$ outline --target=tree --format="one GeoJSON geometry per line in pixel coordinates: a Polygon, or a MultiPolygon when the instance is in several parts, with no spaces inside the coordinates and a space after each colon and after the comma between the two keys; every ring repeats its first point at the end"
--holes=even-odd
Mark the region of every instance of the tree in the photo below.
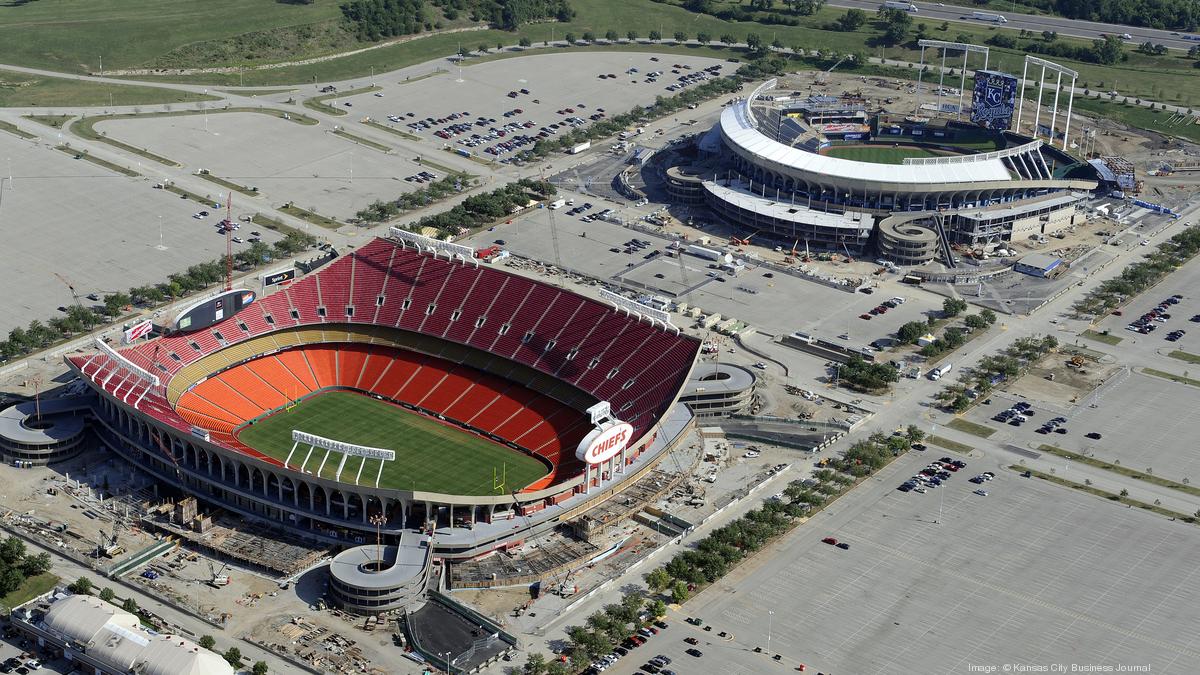
{"type": "Polygon", "coordinates": [[[618,40],[619,36],[615,30],[608,30],[605,35],[605,39],[610,42],[614,42],[618,40]]]}
{"type": "Polygon", "coordinates": [[[210,635],[203,635],[198,641],[199,646],[205,649],[212,650],[215,645],[215,639],[210,635]]]}
{"type": "Polygon", "coordinates": [[[662,35],[660,31],[656,30],[651,30],[649,33],[649,39],[652,41],[658,41],[662,39],[662,35]]]}
{"type": "Polygon", "coordinates": [[[912,18],[908,12],[894,9],[888,9],[878,14],[884,25],[882,39],[886,44],[895,45],[901,43],[905,38],[913,23],[912,18]]]}
{"type": "Polygon", "coordinates": [[[15,537],[7,537],[0,544],[0,561],[9,566],[16,566],[21,562],[25,555],[25,546],[23,541],[15,537]]]}
{"type": "Polygon", "coordinates": [[[527,48],[531,46],[531,41],[528,37],[522,36],[518,42],[519,46],[523,48],[527,48]]]}
{"type": "Polygon", "coordinates": [[[136,614],[138,611],[138,606],[136,600],[131,597],[125,599],[122,604],[121,607],[123,610],[132,614],[136,614]]]}
{"type": "Polygon", "coordinates": [[[230,647],[222,656],[230,665],[236,669],[241,667],[242,656],[240,650],[236,647],[230,647]]]}
{"type": "Polygon", "coordinates": [[[943,32],[947,32],[948,31],[950,26],[949,25],[948,21],[943,21],[941,25],[939,26],[939,30],[943,32]]]}
{"type": "Polygon", "coordinates": [[[924,322],[918,321],[912,321],[904,324],[897,330],[897,338],[905,343],[911,344],[915,344],[920,337],[926,332],[926,326],[924,322]]]}
{"type": "Polygon", "coordinates": [[[660,567],[653,570],[645,575],[645,581],[652,591],[658,592],[662,592],[666,590],[670,583],[670,578],[668,574],[664,569],[660,567]]]}
{"type": "Polygon", "coordinates": [[[1058,39],[1058,34],[1054,31],[1046,30],[1041,33],[1042,40],[1047,43],[1054,42],[1058,39]]]}
{"type": "Polygon", "coordinates": [[[698,43],[705,45],[709,44],[712,40],[711,34],[704,32],[698,32],[696,39],[698,43]]]}
{"type": "Polygon", "coordinates": [[[673,36],[675,42],[679,43],[686,42],[688,38],[687,32],[681,31],[676,31],[673,36]]]}
{"type": "Polygon", "coordinates": [[[836,26],[837,30],[845,32],[852,32],[857,30],[863,26],[866,22],[867,18],[866,14],[862,9],[848,9],[845,14],[840,17],[836,20],[836,26]]]}
{"type": "Polygon", "coordinates": [[[736,37],[731,34],[727,33],[720,36],[719,41],[726,45],[730,45],[736,43],[736,37]]]}
{"type": "Polygon", "coordinates": [[[267,675],[269,668],[267,663],[263,661],[258,661],[253,664],[252,669],[252,675],[267,675]]]}
{"type": "Polygon", "coordinates": [[[946,298],[943,303],[942,312],[944,317],[952,318],[960,314],[967,309],[968,306],[965,300],[957,298],[946,298]]]}
{"type": "Polygon", "coordinates": [[[68,590],[73,593],[79,595],[89,595],[93,587],[93,585],[91,581],[85,577],[80,577],[68,587],[68,590]]]}
{"type": "Polygon", "coordinates": [[[754,33],[749,33],[746,37],[745,42],[748,48],[752,51],[758,51],[762,48],[763,44],[761,37],[754,33]]]}
{"type": "Polygon", "coordinates": [[[979,314],[980,318],[984,320],[988,326],[995,324],[996,319],[996,314],[992,310],[988,309],[982,309],[979,314]]]}
{"type": "Polygon", "coordinates": [[[649,608],[650,614],[655,617],[661,617],[666,615],[667,610],[666,603],[660,599],[655,599],[651,604],[649,608]]]}
{"type": "Polygon", "coordinates": [[[488,53],[489,46],[484,43],[480,43],[477,49],[477,51],[484,54],[488,53]]]}
{"type": "Polygon", "coordinates": [[[689,596],[689,592],[687,583],[681,580],[677,580],[672,588],[672,599],[674,603],[679,604],[685,603],[689,596]]]}
{"type": "Polygon", "coordinates": [[[113,590],[109,587],[105,587],[100,591],[99,595],[100,599],[106,602],[111,602],[115,598],[115,594],[113,590]]]}
{"type": "Polygon", "coordinates": [[[639,36],[638,31],[629,30],[626,35],[627,39],[631,42],[638,40],[639,36]]]}
{"type": "Polygon", "coordinates": [[[910,443],[917,443],[923,440],[925,436],[925,432],[915,425],[909,424],[905,431],[905,435],[910,443]]]}
{"type": "Polygon", "coordinates": [[[544,655],[539,652],[531,652],[523,668],[524,675],[544,675],[546,668],[546,661],[544,655]]]}
{"type": "Polygon", "coordinates": [[[1129,493],[1127,489],[1122,489],[1119,496],[1123,498],[1128,497],[1129,493]]]}
{"type": "Polygon", "coordinates": [[[585,31],[582,38],[586,42],[594,42],[596,38],[594,32],[590,31],[585,31]]]}
{"type": "Polygon", "coordinates": [[[33,577],[44,573],[50,570],[51,564],[51,560],[49,554],[44,552],[31,556],[27,556],[22,560],[21,571],[27,577],[33,577]]]}

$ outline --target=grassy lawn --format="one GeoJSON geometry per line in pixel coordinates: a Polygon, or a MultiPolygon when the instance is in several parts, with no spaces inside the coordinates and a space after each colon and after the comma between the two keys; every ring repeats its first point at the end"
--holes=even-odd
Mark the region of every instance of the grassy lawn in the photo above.
{"type": "Polygon", "coordinates": [[[362,124],[391,133],[411,141],[422,141],[421,137],[412,134],[391,126],[385,125],[370,119],[367,119],[361,122],[362,124]]]}
{"type": "Polygon", "coordinates": [[[135,171],[100,158],[92,156],[85,151],[81,152],[63,145],[58,145],[56,149],[71,155],[78,159],[90,162],[121,174],[131,177],[136,177],[142,175],[135,171]]]}
{"type": "Polygon", "coordinates": [[[385,153],[391,152],[393,148],[381,143],[353,134],[342,129],[337,129],[332,132],[333,134],[349,140],[353,142],[379,151],[385,153]]]}
{"type": "Polygon", "coordinates": [[[1,130],[11,133],[27,140],[37,138],[36,135],[25,131],[10,123],[5,121],[0,121],[0,130],[1,130]]]}
{"type": "MultiPolygon", "coordinates": [[[[458,174],[463,174],[462,172],[450,167],[431,160],[424,156],[422,156],[418,163],[424,166],[441,172],[444,174],[442,177],[458,174]]],[[[474,176],[464,173],[464,178],[470,178],[474,176]]]]}
{"type": "Polygon", "coordinates": [[[1124,338],[1115,335],[1102,333],[1089,329],[1079,335],[1087,339],[1103,343],[1109,345],[1118,345],[1124,338]]]}
{"type": "Polygon", "coordinates": [[[931,435],[926,437],[927,442],[957,453],[968,455],[974,448],[965,444],[938,436],[931,435]]]}
{"type": "Polygon", "coordinates": [[[946,425],[949,427],[981,438],[988,438],[996,432],[997,430],[988,426],[971,422],[961,418],[956,418],[946,425]]]}
{"type": "MultiPolygon", "coordinates": [[[[84,81],[0,70],[0,107],[63,107],[117,105],[144,105],[218,100],[216,97],[186,91],[137,85],[116,85],[98,82],[84,81]]],[[[11,31],[0,30],[0,43],[4,43],[11,31]]],[[[5,12],[0,5],[0,17],[5,12]]]]}
{"type": "Polygon", "coordinates": [[[321,112],[332,115],[341,116],[348,114],[348,110],[343,106],[332,106],[325,102],[330,101],[335,101],[340,98],[345,98],[360,94],[379,91],[382,87],[374,86],[367,86],[305,99],[302,103],[305,107],[321,112]]]}
{"type": "MultiPolygon", "coordinates": [[[[395,450],[396,460],[384,463],[380,486],[395,489],[412,489],[452,494],[479,495],[497,494],[494,484],[493,471],[506,473],[509,491],[519,489],[546,475],[547,469],[541,461],[501,445],[385,402],[353,392],[329,392],[303,400],[290,411],[282,411],[241,430],[239,437],[246,444],[281,461],[287,458],[293,444],[290,433],[295,429],[359,445],[395,450]]],[[[364,463],[359,483],[373,485],[381,460],[347,457],[341,476],[342,482],[352,483],[364,463]]],[[[342,456],[332,452],[321,470],[324,451],[316,450],[308,459],[304,469],[332,480],[342,456]]],[[[292,457],[292,466],[303,464],[308,449],[301,447],[292,457]]]]}
{"type": "Polygon", "coordinates": [[[72,119],[75,115],[67,114],[55,114],[37,115],[30,114],[22,117],[56,129],[62,129],[66,123],[72,119]]]}
{"type": "Polygon", "coordinates": [[[43,574],[28,578],[14,591],[0,598],[0,607],[10,609],[21,605],[51,590],[61,580],[58,576],[51,573],[43,573],[43,574]]]}
{"type": "MultiPolygon", "coordinates": [[[[1105,100],[1077,97],[1074,102],[1076,110],[1092,113],[1111,119],[1120,121],[1136,127],[1185,138],[1194,142],[1200,142],[1200,125],[1180,123],[1168,123],[1174,113],[1160,110],[1153,110],[1132,104],[1126,105],[1105,100]]],[[[1192,105],[1190,100],[1185,105],[1192,105]]]]}
{"type": "Polygon", "coordinates": [[[1200,355],[1197,355],[1178,350],[1174,350],[1167,355],[1170,357],[1190,363],[1195,364],[1200,364],[1200,355]]]}
{"type": "Polygon", "coordinates": [[[243,194],[249,196],[255,197],[260,196],[258,192],[250,188],[213,175],[210,173],[197,174],[201,178],[226,188],[243,194]]]}
{"type": "Polygon", "coordinates": [[[829,148],[822,154],[833,157],[859,161],[883,164],[903,164],[903,160],[907,158],[918,158],[944,156],[948,154],[925,148],[906,146],[893,147],[881,145],[863,144],[833,146],[829,148]]]}
{"type": "Polygon", "coordinates": [[[288,214],[324,228],[331,229],[338,229],[345,224],[330,217],[322,216],[314,212],[297,206],[293,203],[289,203],[278,209],[281,212],[288,214]]]}
{"type": "Polygon", "coordinates": [[[1144,367],[1143,372],[1149,375],[1166,379],[1179,383],[1196,387],[1200,387],[1200,380],[1195,379],[1158,370],[1144,367]]]}
{"type": "Polygon", "coordinates": [[[297,90],[294,88],[277,88],[273,89],[221,89],[222,93],[251,97],[266,96],[291,92],[297,90]]]}
{"type": "Polygon", "coordinates": [[[1041,444],[1038,449],[1043,452],[1106,470],[1146,482],[1188,493],[1200,497],[1200,489],[1183,483],[1155,476],[1152,474],[1124,467],[1120,465],[1089,457],[1047,444],[1041,444]]]}
{"type": "Polygon", "coordinates": [[[1009,469],[1017,471],[1028,471],[1032,477],[1084,492],[1110,500],[1153,512],[1157,514],[1190,523],[1195,523],[1196,519],[1193,515],[1176,512],[1160,506],[1105,491],[1085,484],[1068,480],[1055,475],[1017,465],[1009,465],[1009,469]]]}
{"type": "Polygon", "coordinates": [[[35,2],[0,2],[0,44],[4,45],[4,62],[76,73],[99,71],[101,57],[106,70],[147,66],[174,50],[197,43],[233,38],[255,31],[309,24],[339,17],[339,0],[316,0],[312,4],[288,3],[271,0],[205,0],[201,2],[182,2],[178,0],[55,0],[35,2]]]}

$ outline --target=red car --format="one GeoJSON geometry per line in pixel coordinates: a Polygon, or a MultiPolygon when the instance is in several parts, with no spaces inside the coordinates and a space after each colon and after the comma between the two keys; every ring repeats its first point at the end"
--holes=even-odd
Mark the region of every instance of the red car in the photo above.
{"type": "Polygon", "coordinates": [[[831,537],[822,538],[822,542],[827,544],[834,545],[838,545],[838,539],[831,537]]]}
{"type": "Polygon", "coordinates": [[[870,314],[861,314],[859,317],[860,319],[869,320],[872,318],[870,314]]]}

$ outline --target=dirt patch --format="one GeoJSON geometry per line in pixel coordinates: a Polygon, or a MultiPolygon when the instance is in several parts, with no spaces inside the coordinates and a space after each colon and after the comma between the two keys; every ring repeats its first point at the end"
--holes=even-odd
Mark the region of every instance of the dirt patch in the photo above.
{"type": "Polygon", "coordinates": [[[1088,394],[1117,370],[1119,366],[1104,364],[1081,357],[1074,357],[1061,353],[1051,353],[1032,366],[1025,375],[1008,387],[1009,392],[1032,400],[1067,405],[1074,403],[1088,394]]]}

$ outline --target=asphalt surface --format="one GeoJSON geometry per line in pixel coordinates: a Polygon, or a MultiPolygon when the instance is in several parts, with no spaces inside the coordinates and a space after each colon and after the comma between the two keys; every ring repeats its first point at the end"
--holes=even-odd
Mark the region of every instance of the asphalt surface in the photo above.
{"type": "MultiPolygon", "coordinates": [[[[1172,31],[1072,19],[1060,17],[1023,14],[1010,10],[1003,1],[983,7],[971,7],[922,2],[914,2],[918,9],[916,16],[923,21],[947,21],[968,23],[985,26],[998,25],[970,18],[975,10],[1002,15],[1009,21],[1000,27],[1015,31],[1025,29],[1038,33],[1049,30],[1064,36],[1097,39],[1105,34],[1130,35],[1132,40],[1125,40],[1127,44],[1136,45],[1147,41],[1174,49],[1186,50],[1200,43],[1183,39],[1182,34],[1172,31]]],[[[834,0],[826,4],[834,7],[855,8],[877,12],[883,3],[864,0],[834,0]]]]}

